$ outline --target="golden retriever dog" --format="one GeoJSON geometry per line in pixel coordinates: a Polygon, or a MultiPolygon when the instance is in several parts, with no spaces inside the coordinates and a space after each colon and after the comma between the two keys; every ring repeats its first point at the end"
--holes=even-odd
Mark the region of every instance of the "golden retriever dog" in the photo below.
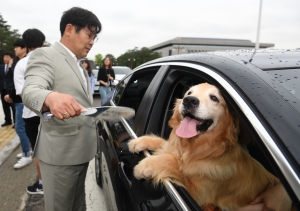
{"type": "Polygon", "coordinates": [[[238,118],[234,118],[219,90],[214,86],[207,83],[203,83],[192,87],[186,92],[183,99],[177,99],[174,110],[173,115],[169,121],[169,125],[172,129],[168,141],[153,135],[147,135],[130,141],[128,145],[131,152],[136,153],[146,149],[153,150],[154,154],[142,160],[134,169],[134,176],[138,179],[152,179],[155,184],[166,181],[170,181],[178,185],[185,187],[187,190],[200,206],[207,207],[212,204],[217,207],[223,210],[230,211],[248,204],[269,187],[280,182],[279,180],[265,169],[262,165],[250,156],[241,146],[238,139],[240,130],[238,118]]]}

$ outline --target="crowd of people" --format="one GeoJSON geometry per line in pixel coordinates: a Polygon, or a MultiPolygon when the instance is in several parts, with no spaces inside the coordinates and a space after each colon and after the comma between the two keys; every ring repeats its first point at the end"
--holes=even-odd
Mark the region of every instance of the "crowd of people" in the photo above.
{"type": "MultiPolygon", "coordinates": [[[[84,185],[89,161],[93,159],[96,153],[96,140],[97,135],[96,124],[87,117],[80,114],[83,109],[92,107],[95,77],[100,84],[100,93],[102,100],[111,90],[111,84],[115,78],[111,58],[105,57],[97,75],[94,77],[89,61],[85,59],[89,51],[97,40],[97,35],[101,30],[102,26],[95,14],[83,8],[73,7],[63,13],[60,23],[61,40],[50,47],[44,48],[45,36],[39,29],[28,29],[22,35],[22,39],[17,39],[14,45],[15,56],[20,60],[15,64],[13,60],[14,56],[10,51],[3,54],[4,65],[0,65],[0,86],[1,98],[5,119],[2,127],[14,127],[20,139],[22,153],[16,155],[19,159],[14,168],[22,168],[30,164],[34,157],[38,180],[26,189],[29,194],[44,194],[45,207],[47,211],[70,210],[81,210],[85,203],[84,185]],[[45,119],[44,115],[50,113],[56,118],[45,119]]],[[[255,209],[250,205],[249,211],[255,209]]]]}

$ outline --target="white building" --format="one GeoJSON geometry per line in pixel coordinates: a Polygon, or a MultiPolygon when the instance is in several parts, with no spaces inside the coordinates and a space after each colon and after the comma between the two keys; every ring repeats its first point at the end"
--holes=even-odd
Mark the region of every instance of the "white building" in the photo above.
{"type": "MultiPolygon", "coordinates": [[[[207,38],[200,38],[180,37],[175,38],[153,46],[148,49],[159,53],[162,57],[172,55],[190,53],[222,50],[247,49],[251,48],[255,48],[255,44],[249,40],[229,39],[207,38]]],[[[265,48],[274,47],[274,44],[268,43],[260,43],[260,48],[265,48]]]]}

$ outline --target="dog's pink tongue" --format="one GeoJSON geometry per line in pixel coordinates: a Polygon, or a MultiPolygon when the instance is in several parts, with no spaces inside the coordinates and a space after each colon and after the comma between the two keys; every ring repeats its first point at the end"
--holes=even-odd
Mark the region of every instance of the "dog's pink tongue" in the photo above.
{"type": "Polygon", "coordinates": [[[184,138],[190,138],[196,136],[198,134],[196,128],[196,127],[199,122],[196,120],[189,117],[185,117],[182,121],[179,127],[177,128],[176,133],[179,137],[184,138]]]}

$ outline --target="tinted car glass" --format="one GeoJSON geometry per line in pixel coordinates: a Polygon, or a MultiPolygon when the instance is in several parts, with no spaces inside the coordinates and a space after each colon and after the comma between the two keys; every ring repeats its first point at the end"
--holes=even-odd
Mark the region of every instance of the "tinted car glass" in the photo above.
{"type": "Polygon", "coordinates": [[[155,75],[157,71],[158,70],[153,70],[148,72],[145,74],[144,72],[142,75],[137,73],[132,76],[133,77],[128,77],[119,83],[119,84],[116,88],[113,99],[116,105],[128,107],[134,109],[136,113],[137,111],[139,106],[146,91],[148,87],[155,75]]]}
{"type": "Polygon", "coordinates": [[[268,73],[281,83],[284,87],[288,90],[299,99],[300,99],[300,73],[299,69],[287,69],[285,70],[275,70],[265,71],[268,73]]]}

